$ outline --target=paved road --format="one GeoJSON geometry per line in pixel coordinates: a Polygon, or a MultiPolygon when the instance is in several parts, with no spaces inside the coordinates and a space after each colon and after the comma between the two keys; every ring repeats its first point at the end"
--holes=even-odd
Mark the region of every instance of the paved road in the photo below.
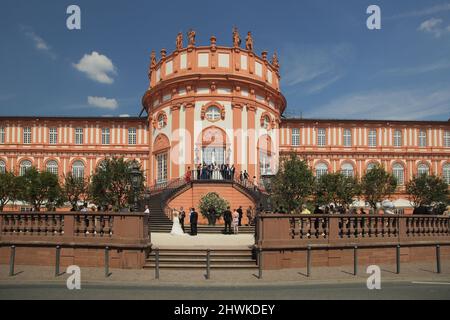
{"type": "Polygon", "coordinates": [[[366,288],[365,283],[349,283],[292,285],[246,286],[233,287],[215,286],[201,286],[197,287],[185,286],[171,286],[163,285],[151,286],[90,284],[83,286],[81,290],[71,291],[58,284],[0,284],[0,299],[139,299],[157,299],[207,300],[212,298],[217,300],[228,299],[236,300],[247,299],[273,300],[294,299],[417,299],[443,299],[450,300],[450,282],[424,282],[420,283],[408,282],[383,282],[381,290],[370,291],[366,288]]]}

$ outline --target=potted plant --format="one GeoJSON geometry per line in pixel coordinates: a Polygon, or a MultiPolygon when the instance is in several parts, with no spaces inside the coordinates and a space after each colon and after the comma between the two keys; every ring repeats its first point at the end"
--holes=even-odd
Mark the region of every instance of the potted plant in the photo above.
{"type": "Polygon", "coordinates": [[[199,204],[200,213],[208,220],[208,225],[215,225],[218,219],[220,219],[226,209],[229,205],[228,201],[222,198],[215,192],[211,192],[201,197],[199,204]]]}

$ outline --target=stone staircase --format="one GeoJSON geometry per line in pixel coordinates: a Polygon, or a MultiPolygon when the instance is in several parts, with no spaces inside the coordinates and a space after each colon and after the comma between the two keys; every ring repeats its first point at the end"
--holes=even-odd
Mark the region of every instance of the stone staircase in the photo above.
{"type": "MultiPolygon", "coordinates": [[[[174,180],[163,186],[160,186],[147,196],[145,203],[149,206],[150,212],[149,220],[150,224],[150,231],[154,233],[170,233],[172,226],[172,222],[166,215],[163,208],[169,199],[179,193],[183,192],[191,187],[193,183],[207,183],[212,181],[210,180],[195,180],[187,184],[182,177],[174,180]]],[[[262,204],[265,208],[267,205],[267,195],[261,192],[254,191],[250,185],[250,187],[243,184],[238,180],[213,180],[214,182],[231,184],[235,188],[243,192],[255,200],[255,203],[262,204]]],[[[223,232],[224,226],[222,225],[213,226],[203,225],[198,225],[198,234],[215,234],[223,232]]],[[[246,234],[254,234],[255,230],[255,226],[241,226],[239,229],[239,233],[246,234]]],[[[189,232],[190,227],[188,223],[185,227],[186,232],[189,232]]],[[[189,218],[186,217],[187,223],[189,218]]]]}
{"type": "MultiPolygon", "coordinates": [[[[207,251],[204,249],[159,249],[159,267],[162,269],[206,269],[206,257],[207,251]]],[[[258,267],[255,253],[252,248],[244,249],[239,248],[233,249],[215,249],[211,250],[210,259],[210,269],[255,269],[258,267]]],[[[152,251],[149,255],[144,266],[144,269],[155,269],[155,251],[152,251]]]]}

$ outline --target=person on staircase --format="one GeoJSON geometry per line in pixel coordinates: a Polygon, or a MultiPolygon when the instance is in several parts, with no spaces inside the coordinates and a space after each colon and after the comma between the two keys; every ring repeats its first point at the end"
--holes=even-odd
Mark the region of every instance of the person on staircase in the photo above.
{"type": "Polygon", "coordinates": [[[243,214],[242,206],[238,206],[240,207],[236,210],[238,214],[238,226],[242,226],[242,222],[243,214]]]}
{"type": "Polygon", "coordinates": [[[150,214],[149,206],[147,205],[145,205],[145,208],[144,213],[149,214],[150,214]]]}
{"type": "Polygon", "coordinates": [[[195,208],[192,208],[191,211],[190,215],[190,219],[191,235],[193,236],[197,236],[197,228],[198,218],[198,214],[195,210],[195,208]]]}
{"type": "Polygon", "coordinates": [[[236,236],[239,232],[239,214],[236,208],[233,213],[233,231],[236,236]]]}

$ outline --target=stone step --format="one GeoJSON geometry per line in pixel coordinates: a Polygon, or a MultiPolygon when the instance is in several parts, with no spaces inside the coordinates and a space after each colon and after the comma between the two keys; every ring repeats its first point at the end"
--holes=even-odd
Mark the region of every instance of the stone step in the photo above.
{"type": "MultiPolygon", "coordinates": [[[[191,264],[161,264],[159,265],[160,269],[205,269],[206,271],[206,265],[201,265],[203,266],[191,264]]],[[[255,262],[255,264],[243,265],[211,265],[210,269],[257,269],[258,267],[255,262]]],[[[143,266],[144,269],[154,269],[155,265],[150,263],[143,266]]]]}

